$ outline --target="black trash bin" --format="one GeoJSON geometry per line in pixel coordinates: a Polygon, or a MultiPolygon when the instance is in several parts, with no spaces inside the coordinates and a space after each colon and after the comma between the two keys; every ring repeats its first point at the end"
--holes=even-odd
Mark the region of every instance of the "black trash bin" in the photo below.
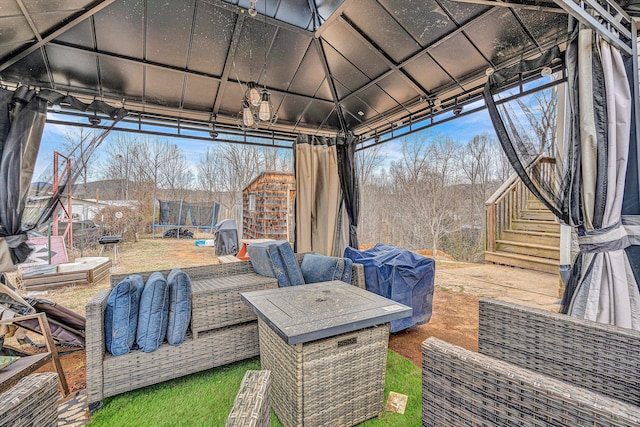
{"type": "Polygon", "coordinates": [[[412,316],[397,320],[391,321],[391,332],[397,332],[407,328],[427,323],[431,316],[434,287],[435,265],[434,260],[394,246],[379,243],[372,248],[361,251],[349,247],[345,249],[345,257],[350,259],[354,262],[364,265],[366,285],[367,290],[400,303],[407,305],[413,309],[412,316]]]}
{"type": "Polygon", "coordinates": [[[216,255],[220,256],[231,255],[236,255],[239,250],[238,235],[235,221],[231,219],[219,221],[215,226],[214,244],[216,255]]]}

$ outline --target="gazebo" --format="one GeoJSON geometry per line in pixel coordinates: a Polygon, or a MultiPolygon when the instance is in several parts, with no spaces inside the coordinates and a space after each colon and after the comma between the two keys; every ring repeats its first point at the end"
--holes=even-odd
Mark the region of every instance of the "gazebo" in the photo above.
{"type": "MultiPolygon", "coordinates": [[[[638,94],[637,36],[633,2],[556,0],[552,1],[437,0],[421,1],[387,0],[198,0],[163,2],[152,0],[62,0],[55,3],[23,0],[1,0],[0,5],[0,129],[2,153],[0,181],[8,183],[0,191],[0,259],[10,266],[28,254],[21,217],[44,122],[101,128],[95,146],[112,130],[288,148],[294,149],[297,185],[296,250],[336,254],[347,244],[357,247],[358,190],[354,172],[354,152],[430,127],[434,118],[454,119],[472,111],[482,99],[488,108],[500,139],[521,178],[563,221],[582,228],[584,216],[567,196],[579,194],[581,187],[561,189],[566,197],[550,198],[551,191],[536,181],[497,111],[507,89],[513,98],[529,93],[527,82],[539,79],[541,74],[559,72],[561,77],[547,85],[567,81],[571,88],[568,104],[575,124],[588,107],[601,114],[612,101],[629,100],[618,108],[631,114],[616,135],[630,134],[628,175],[613,214],[588,226],[585,233],[623,223],[619,213],[638,214],[637,134],[638,94]],[[577,65],[578,32],[593,41],[592,69],[577,65]],[[621,83],[627,94],[606,98],[588,92],[607,85],[603,81],[621,83]],[[602,61],[615,64],[613,77],[601,79],[602,61]],[[614,52],[614,60],[601,60],[602,42],[614,52]],[[585,87],[575,83],[590,72],[594,78],[585,87]],[[586,97],[594,101],[587,105],[579,102],[586,97]]],[[[634,233],[625,227],[625,238],[618,236],[604,243],[597,241],[584,242],[583,273],[593,261],[590,255],[611,249],[633,253],[634,233]]],[[[596,128],[592,140],[615,140],[615,130],[596,128]]],[[[585,275],[575,271],[568,298],[579,290],[585,275]]],[[[567,130],[579,142],[583,125],[577,124],[567,130]]],[[[590,201],[577,206],[603,206],[606,202],[590,201]]],[[[603,194],[602,182],[595,182],[596,194],[603,194]]],[[[639,263],[631,256],[630,268],[637,270],[639,263]]],[[[606,165],[597,158],[593,167],[606,165]]],[[[627,172],[626,161],[618,176],[627,172]]]]}

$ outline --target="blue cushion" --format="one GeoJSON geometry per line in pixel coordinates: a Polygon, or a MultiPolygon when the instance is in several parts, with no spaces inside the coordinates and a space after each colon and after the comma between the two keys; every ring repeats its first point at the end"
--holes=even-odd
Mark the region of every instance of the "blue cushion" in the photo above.
{"type": "Polygon", "coordinates": [[[343,258],[331,257],[318,254],[306,254],[303,259],[301,266],[301,270],[305,283],[314,283],[335,280],[341,280],[351,284],[352,268],[352,261],[347,258],[343,258]]]}
{"type": "Polygon", "coordinates": [[[144,284],[142,277],[138,275],[131,275],[123,280],[114,287],[107,299],[104,316],[105,340],[106,348],[108,352],[114,355],[122,355],[128,353],[133,345],[136,337],[136,331],[138,320],[140,300],[144,284]]]}
{"type": "Polygon", "coordinates": [[[142,293],[140,303],[140,307],[136,340],[139,347],[143,352],[153,352],[160,346],[165,339],[168,325],[169,303],[169,288],[167,282],[161,272],[154,272],[149,277],[142,293]]]}
{"type": "Polygon", "coordinates": [[[296,285],[301,285],[305,283],[299,266],[289,242],[283,240],[270,242],[254,243],[247,246],[247,251],[254,269],[256,273],[277,279],[280,287],[296,285]]]}
{"type": "Polygon", "coordinates": [[[191,317],[192,300],[191,297],[191,282],[189,276],[184,272],[179,269],[173,269],[167,277],[167,281],[169,288],[169,309],[167,335],[167,342],[171,345],[180,345],[184,340],[185,336],[191,317]]]}

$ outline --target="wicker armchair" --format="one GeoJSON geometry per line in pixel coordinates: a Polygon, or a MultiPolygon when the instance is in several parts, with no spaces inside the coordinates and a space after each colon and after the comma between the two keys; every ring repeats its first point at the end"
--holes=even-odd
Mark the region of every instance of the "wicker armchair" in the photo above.
{"type": "Polygon", "coordinates": [[[479,353],[472,352],[431,337],[423,343],[423,426],[458,425],[481,425],[636,426],[640,423],[640,332],[569,317],[560,314],[482,298],[480,302],[479,353]]]}
{"type": "Polygon", "coordinates": [[[0,426],[24,426],[43,427],[50,426],[54,427],[58,425],[58,376],[54,373],[41,373],[27,376],[23,378],[14,386],[0,395],[0,426]]]}
{"type": "Polygon", "coordinates": [[[269,401],[270,385],[270,371],[266,370],[256,371],[251,370],[246,372],[241,384],[232,409],[227,420],[226,427],[270,427],[270,405],[269,401]]]}
{"type": "MultiPolygon", "coordinates": [[[[88,402],[92,410],[98,409],[103,398],[111,396],[215,367],[256,356],[259,354],[258,328],[254,315],[252,319],[243,319],[234,324],[224,323],[224,327],[198,332],[196,336],[189,332],[184,342],[178,346],[171,346],[165,343],[152,353],[146,353],[135,351],[119,356],[113,356],[105,352],[104,329],[104,311],[110,290],[105,290],[100,292],[86,304],[86,374],[88,402]]],[[[217,278],[226,278],[233,281],[235,277],[255,273],[249,260],[240,262],[183,268],[193,281],[217,278]]],[[[365,284],[363,265],[354,264],[353,268],[352,285],[364,288],[365,284]]],[[[233,304],[244,306],[239,296],[229,291],[227,299],[233,299],[233,304]]],[[[210,311],[222,311],[228,309],[228,304],[211,304],[210,311]]],[[[112,287],[129,275],[128,274],[110,276],[112,287]]],[[[296,254],[297,261],[301,264],[304,254],[296,254]]],[[[146,280],[151,272],[138,273],[146,280]]],[[[242,281],[238,280],[238,286],[242,286],[242,281]]],[[[165,276],[170,272],[165,270],[165,276]]]]}

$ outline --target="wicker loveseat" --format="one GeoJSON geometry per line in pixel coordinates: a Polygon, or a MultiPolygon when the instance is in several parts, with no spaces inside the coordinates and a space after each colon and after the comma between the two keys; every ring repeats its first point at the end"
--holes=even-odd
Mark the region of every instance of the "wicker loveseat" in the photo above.
{"type": "Polygon", "coordinates": [[[640,332],[573,318],[560,314],[482,298],[480,302],[479,340],[479,354],[433,338],[427,339],[423,344],[423,426],[462,425],[609,426],[640,426],[640,332]]]}
{"type": "MultiPolygon", "coordinates": [[[[145,353],[135,350],[125,355],[113,356],[105,351],[104,328],[104,311],[110,290],[105,290],[100,292],[86,304],[86,374],[88,402],[92,409],[98,408],[103,398],[118,394],[226,364],[253,357],[259,355],[259,347],[257,323],[254,316],[250,319],[244,319],[236,324],[225,323],[223,327],[205,331],[199,331],[196,339],[189,331],[184,342],[178,346],[163,344],[155,352],[145,353]]],[[[193,282],[204,279],[223,278],[227,281],[255,274],[250,261],[238,262],[186,268],[181,269],[188,274],[193,282]]],[[[364,271],[362,265],[353,264],[352,284],[364,288],[364,271]]],[[[220,311],[229,310],[228,304],[216,303],[207,308],[214,319],[220,311]]],[[[112,275],[111,280],[112,288],[129,274],[125,275],[112,275]]],[[[242,305],[239,295],[229,294],[234,299],[233,304],[242,305]]],[[[304,254],[296,254],[297,261],[301,264],[304,254]]],[[[152,272],[140,273],[145,281],[152,272]]],[[[238,280],[238,286],[242,287],[242,281],[238,280]]],[[[170,271],[162,271],[166,276],[170,271]]]]}

